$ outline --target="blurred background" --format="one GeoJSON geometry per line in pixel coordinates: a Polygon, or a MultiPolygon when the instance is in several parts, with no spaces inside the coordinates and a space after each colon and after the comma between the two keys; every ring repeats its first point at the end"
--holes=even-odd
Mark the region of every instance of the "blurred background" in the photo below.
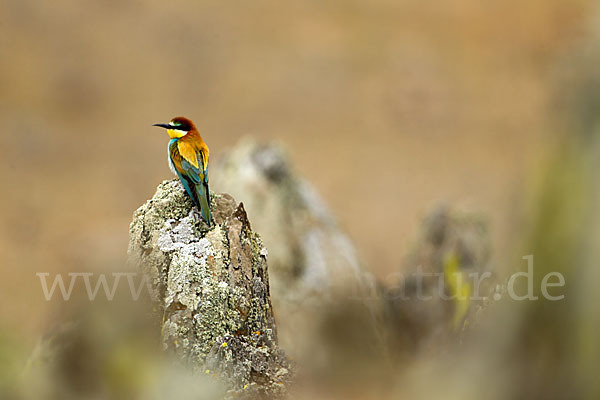
{"type": "MultiPolygon", "coordinates": [[[[365,268],[383,281],[400,267],[419,223],[431,207],[442,199],[482,213],[489,222],[495,264],[504,272],[520,268],[520,256],[532,253],[540,242],[528,239],[540,207],[538,199],[549,164],[563,172],[554,152],[578,130],[587,132],[590,125],[577,125],[596,112],[594,102],[582,116],[564,106],[579,95],[565,93],[565,80],[593,73],[597,58],[593,57],[600,20],[593,0],[478,1],[356,0],[281,2],[260,0],[249,3],[179,0],[169,1],[5,0],[0,5],[0,147],[2,193],[0,197],[0,331],[12,343],[28,351],[47,326],[52,303],[45,301],[36,272],[71,272],[122,264],[125,260],[132,211],[152,196],[158,183],[171,177],[166,158],[167,135],[150,125],[183,114],[196,122],[215,160],[244,136],[277,140],[287,148],[297,173],[313,183],[355,245],[365,268]]],[[[580,90],[594,90],[584,79],[580,90]]],[[[556,197],[566,193],[556,188],[556,197]]]]}

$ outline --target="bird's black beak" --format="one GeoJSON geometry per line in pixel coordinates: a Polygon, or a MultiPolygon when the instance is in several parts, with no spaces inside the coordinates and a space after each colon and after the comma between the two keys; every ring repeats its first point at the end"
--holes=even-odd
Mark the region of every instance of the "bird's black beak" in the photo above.
{"type": "Polygon", "coordinates": [[[154,124],[151,126],[156,126],[161,127],[167,129],[171,129],[172,127],[172,126],[168,124],[156,123],[158,124],[154,124]]]}

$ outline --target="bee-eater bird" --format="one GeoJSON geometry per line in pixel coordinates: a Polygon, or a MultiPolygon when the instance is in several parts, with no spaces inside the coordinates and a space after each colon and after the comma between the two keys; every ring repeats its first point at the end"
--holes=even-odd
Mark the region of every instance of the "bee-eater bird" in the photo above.
{"type": "Polygon", "coordinates": [[[203,140],[196,127],[192,121],[184,117],[176,117],[166,124],[159,123],[152,125],[167,129],[170,140],[168,144],[168,158],[170,169],[180,180],[186,191],[200,211],[203,218],[210,227],[212,219],[210,208],[210,195],[208,183],[208,171],[209,149],[203,140]]]}

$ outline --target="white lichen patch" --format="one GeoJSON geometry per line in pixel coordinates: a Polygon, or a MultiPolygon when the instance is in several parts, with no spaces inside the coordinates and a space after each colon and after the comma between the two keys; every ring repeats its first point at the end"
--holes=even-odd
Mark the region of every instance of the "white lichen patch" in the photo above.
{"type": "Polygon", "coordinates": [[[260,252],[260,255],[264,257],[268,257],[268,249],[267,251],[266,247],[263,247],[260,252]]]}

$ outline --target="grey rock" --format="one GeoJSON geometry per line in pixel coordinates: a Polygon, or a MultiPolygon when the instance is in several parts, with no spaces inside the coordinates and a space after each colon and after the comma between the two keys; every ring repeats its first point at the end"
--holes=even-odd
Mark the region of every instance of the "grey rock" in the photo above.
{"type": "Polygon", "coordinates": [[[320,312],[346,296],[369,298],[376,296],[374,278],[362,268],[353,243],[338,225],[333,215],[310,183],[296,174],[284,149],[273,143],[260,143],[247,138],[224,154],[211,166],[211,186],[218,191],[228,192],[243,202],[256,229],[262,236],[268,249],[271,284],[271,297],[277,315],[283,316],[278,323],[281,342],[288,352],[299,358],[311,353],[315,342],[320,339],[315,336],[320,312]]]}
{"type": "Polygon", "coordinates": [[[233,198],[226,194],[212,195],[211,208],[215,223],[211,228],[205,223],[177,180],[160,183],[154,197],[136,211],[130,229],[129,261],[138,265],[149,279],[152,296],[162,314],[162,344],[165,351],[173,353],[198,373],[215,375],[227,381],[236,397],[243,395],[252,383],[254,392],[271,396],[283,393],[285,386],[277,373],[282,368],[290,368],[289,363],[277,343],[277,331],[270,299],[269,281],[265,248],[260,237],[251,228],[243,204],[237,205],[233,198]]]}

